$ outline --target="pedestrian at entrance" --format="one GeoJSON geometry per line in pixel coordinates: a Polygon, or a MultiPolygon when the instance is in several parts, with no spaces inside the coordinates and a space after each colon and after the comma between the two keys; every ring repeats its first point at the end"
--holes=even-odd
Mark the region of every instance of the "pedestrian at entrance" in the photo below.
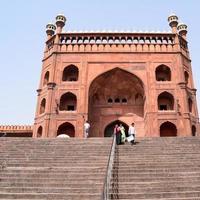
{"type": "Polygon", "coordinates": [[[87,138],[88,138],[89,135],[90,125],[88,121],[87,120],[84,124],[84,137],[87,138]]]}
{"type": "Polygon", "coordinates": [[[133,122],[129,127],[128,133],[129,137],[128,136],[127,141],[131,142],[132,145],[135,144],[135,138],[136,134],[135,125],[133,122]]]}
{"type": "Polygon", "coordinates": [[[125,129],[123,125],[121,124],[120,124],[121,138],[121,143],[124,144],[126,139],[125,129]]]}
{"type": "Polygon", "coordinates": [[[118,146],[121,142],[121,133],[120,128],[118,124],[116,124],[114,128],[114,133],[116,136],[116,143],[118,146]]]}

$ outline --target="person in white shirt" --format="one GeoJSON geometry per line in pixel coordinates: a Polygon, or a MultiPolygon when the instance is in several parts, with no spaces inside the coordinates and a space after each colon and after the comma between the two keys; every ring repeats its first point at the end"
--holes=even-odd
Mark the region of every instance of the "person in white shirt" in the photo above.
{"type": "Polygon", "coordinates": [[[128,135],[133,137],[132,141],[131,139],[131,144],[135,144],[135,138],[136,132],[134,124],[135,125],[133,122],[129,127],[128,134],[128,135]]]}
{"type": "Polygon", "coordinates": [[[89,135],[89,133],[90,125],[88,121],[87,120],[84,124],[84,136],[86,139],[89,135]]]}

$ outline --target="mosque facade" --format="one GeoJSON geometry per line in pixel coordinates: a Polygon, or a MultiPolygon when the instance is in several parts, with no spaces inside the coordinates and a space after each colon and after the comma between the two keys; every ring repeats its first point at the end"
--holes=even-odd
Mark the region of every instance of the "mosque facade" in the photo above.
{"type": "Polygon", "coordinates": [[[66,18],[63,14],[56,17],[56,24],[50,24],[46,25],[47,40],[46,40],[40,81],[38,91],[37,104],[34,124],[33,127],[33,137],[55,137],[61,134],[66,134],[72,137],[83,137],[84,134],[83,125],[87,119],[91,125],[90,132],[90,137],[100,137],[111,136],[113,132],[113,126],[117,123],[122,123],[126,129],[134,121],[138,137],[186,136],[196,136],[199,128],[199,122],[196,98],[196,91],[193,80],[191,61],[189,53],[187,38],[187,25],[179,22],[178,18],[174,13],[168,17],[169,26],[171,27],[171,32],[143,32],[119,31],[65,32],[63,30],[66,22],[66,18]]]}

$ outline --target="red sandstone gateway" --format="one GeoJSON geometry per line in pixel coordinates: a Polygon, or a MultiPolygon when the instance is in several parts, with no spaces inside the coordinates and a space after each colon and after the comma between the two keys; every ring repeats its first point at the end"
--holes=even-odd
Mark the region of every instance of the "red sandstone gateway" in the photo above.
{"type": "Polygon", "coordinates": [[[91,125],[90,134],[91,137],[98,137],[111,136],[113,132],[113,128],[116,123],[121,123],[127,128],[134,121],[138,137],[167,136],[185,136],[196,135],[198,127],[198,116],[196,100],[196,90],[193,83],[191,63],[186,37],[187,33],[187,26],[184,24],[179,24],[177,16],[173,14],[168,19],[172,32],[158,33],[116,32],[62,32],[66,20],[65,16],[59,14],[56,18],[56,25],[50,24],[46,25],[47,40],[44,54],[41,78],[38,91],[38,101],[34,126],[33,137],[55,137],[60,134],[66,134],[72,137],[83,137],[83,125],[85,120],[89,120],[91,125]]]}

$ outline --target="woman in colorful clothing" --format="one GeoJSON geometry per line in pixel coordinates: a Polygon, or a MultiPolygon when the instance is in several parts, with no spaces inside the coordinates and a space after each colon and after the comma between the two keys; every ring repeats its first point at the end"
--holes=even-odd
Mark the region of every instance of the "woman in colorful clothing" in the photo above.
{"type": "Polygon", "coordinates": [[[126,138],[125,129],[123,125],[121,124],[120,124],[121,138],[121,143],[123,143],[124,145],[126,138]]]}

